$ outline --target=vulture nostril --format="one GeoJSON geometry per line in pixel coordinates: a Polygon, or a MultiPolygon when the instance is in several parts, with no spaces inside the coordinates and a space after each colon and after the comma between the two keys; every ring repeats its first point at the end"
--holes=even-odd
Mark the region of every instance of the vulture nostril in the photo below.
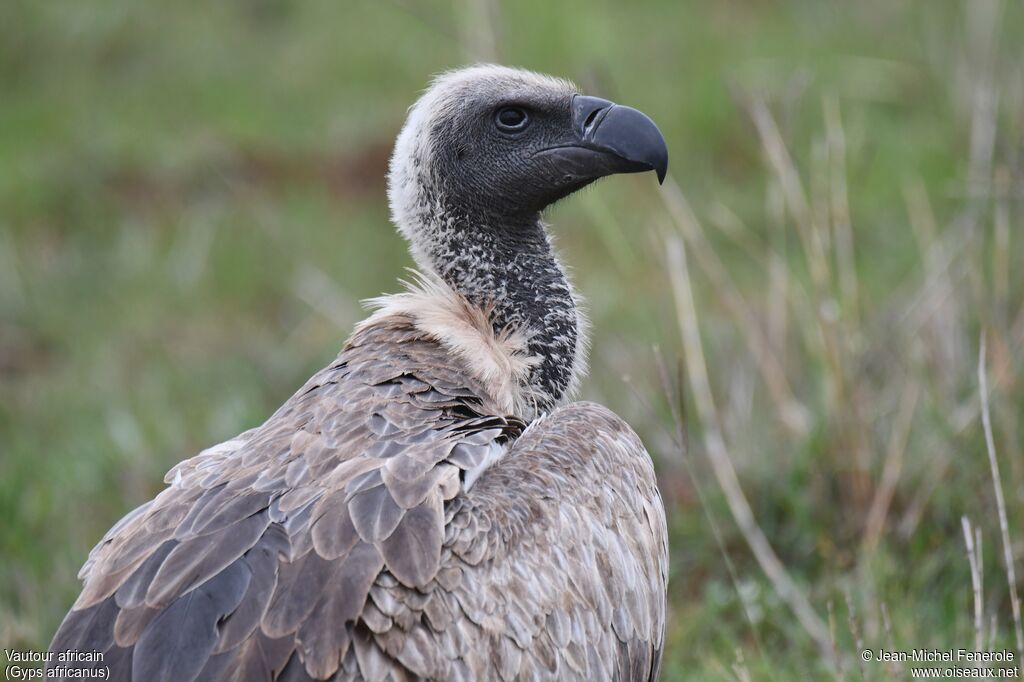
{"type": "Polygon", "coordinates": [[[600,108],[596,108],[589,113],[584,123],[583,128],[585,132],[591,127],[601,110],[600,108]]]}

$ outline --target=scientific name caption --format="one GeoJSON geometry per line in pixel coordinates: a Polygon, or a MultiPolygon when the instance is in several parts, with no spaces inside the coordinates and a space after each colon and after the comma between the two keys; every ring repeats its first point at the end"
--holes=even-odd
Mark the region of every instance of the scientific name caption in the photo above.
{"type": "Polygon", "coordinates": [[[58,652],[42,652],[27,650],[5,649],[6,660],[5,667],[5,680],[12,680],[70,679],[110,679],[110,668],[103,664],[103,651],[82,651],[74,650],[58,652]]]}

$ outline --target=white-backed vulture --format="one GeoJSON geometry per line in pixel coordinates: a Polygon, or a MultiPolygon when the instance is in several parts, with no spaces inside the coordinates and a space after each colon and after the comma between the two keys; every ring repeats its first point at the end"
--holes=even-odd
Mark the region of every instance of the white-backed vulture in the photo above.
{"type": "Polygon", "coordinates": [[[80,574],[85,586],[51,643],[53,666],[107,668],[113,680],[188,682],[196,680],[651,680],[657,678],[664,638],[668,560],[666,521],[650,458],[632,429],[606,407],[569,401],[584,367],[586,328],[576,296],[551,246],[541,211],[603,175],[654,169],[662,180],[668,166],[666,145],[654,122],[636,110],[582,94],[569,82],[520,70],[482,64],[440,75],[412,108],[397,141],[389,173],[389,198],[394,222],[408,241],[420,273],[402,294],[380,298],[331,364],[317,373],[262,424],[173,467],[160,494],[119,521],[92,551],[80,574]],[[102,661],[61,662],[57,654],[101,652],[102,661]]]}

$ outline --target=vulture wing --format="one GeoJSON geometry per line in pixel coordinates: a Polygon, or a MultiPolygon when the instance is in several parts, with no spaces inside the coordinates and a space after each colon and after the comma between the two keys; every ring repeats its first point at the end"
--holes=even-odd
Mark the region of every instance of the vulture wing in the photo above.
{"type": "Polygon", "coordinates": [[[92,552],[82,572],[85,588],[53,639],[51,667],[109,668],[110,679],[155,681],[315,679],[512,678],[536,672],[541,677],[638,680],[655,677],[663,635],[667,554],[664,514],[647,454],[630,428],[605,409],[585,403],[562,408],[528,428],[519,419],[501,416],[482,385],[453,365],[449,352],[398,314],[360,328],[332,364],[315,375],[262,426],[179,464],[167,475],[168,489],[118,523],[92,552]],[[470,488],[477,471],[504,452],[504,457],[470,488]]]}
{"type": "Polygon", "coordinates": [[[441,569],[433,586],[425,594],[389,580],[373,586],[366,623],[371,633],[355,644],[367,660],[382,660],[388,651],[418,675],[434,679],[471,680],[597,680],[642,681],[658,679],[664,634],[668,555],[666,519],[649,457],[631,427],[607,409],[592,403],[575,403],[559,408],[531,426],[473,488],[446,505],[447,523],[441,569]]]}

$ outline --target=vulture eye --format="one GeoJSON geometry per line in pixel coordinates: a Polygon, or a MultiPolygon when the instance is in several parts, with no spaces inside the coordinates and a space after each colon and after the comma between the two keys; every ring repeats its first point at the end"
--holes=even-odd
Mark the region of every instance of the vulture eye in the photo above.
{"type": "Polygon", "coordinates": [[[529,124],[529,117],[525,109],[520,107],[508,106],[498,109],[495,118],[496,125],[502,132],[516,133],[520,132],[526,128],[529,124]]]}

